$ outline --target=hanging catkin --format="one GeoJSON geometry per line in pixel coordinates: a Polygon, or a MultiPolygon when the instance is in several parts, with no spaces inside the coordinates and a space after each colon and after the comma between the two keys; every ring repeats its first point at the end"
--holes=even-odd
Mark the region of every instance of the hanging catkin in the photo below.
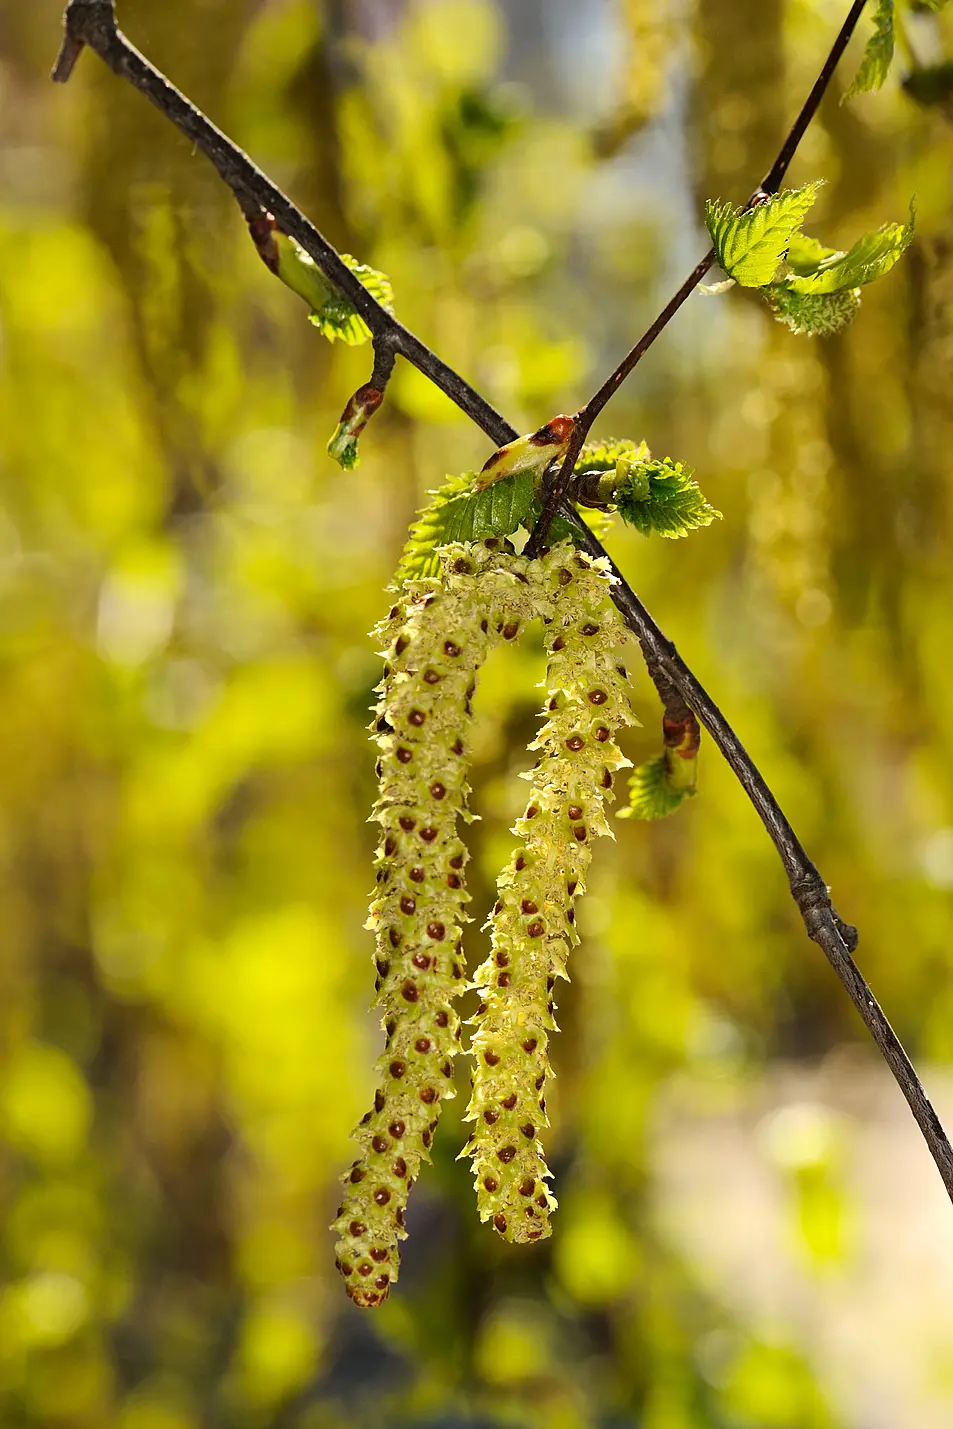
{"type": "Polygon", "coordinates": [[[352,1299],[365,1308],[382,1303],[396,1279],[408,1192],[429,1152],[442,1101],[453,1096],[452,1072],[461,1026],[451,1003],[465,989],[461,931],[467,899],[464,878],[467,851],[457,832],[457,818],[467,817],[468,727],[476,675],[491,642],[514,639],[542,605],[550,582],[548,563],[524,561],[500,540],[447,547],[441,555],[441,578],[408,582],[377,633],[386,641],[385,668],[374,727],[379,750],[380,793],[372,816],[383,826],[377,857],[377,887],[367,926],[376,933],[377,1005],[382,1009],[386,1046],[378,1065],[379,1085],[374,1104],[355,1133],[362,1153],[345,1178],[346,1194],[335,1223],[337,1263],[352,1299]]]}
{"type": "Polygon", "coordinates": [[[584,890],[594,837],[611,833],[603,810],[617,770],[628,765],[613,739],[613,731],[636,722],[630,707],[625,669],[618,661],[628,633],[610,597],[610,580],[604,564],[559,547],[545,561],[552,584],[552,615],[545,632],[548,657],[546,721],[531,748],[541,752],[535,769],[524,776],[533,784],[528,806],[513,830],[523,841],[498,880],[498,899],[490,918],[493,951],[474,977],[482,1000],[473,1024],[473,1090],[467,1118],[475,1124],[466,1152],[473,1158],[479,1212],[509,1242],[534,1241],[551,1234],[549,1216],[556,1203],[545,1181],[550,1177],[538,1133],[546,1124],[545,1081],[551,1074],[548,1057],[549,1032],[556,1028],[552,995],[556,978],[565,978],[568,951],[577,941],[574,904],[584,890]]]}

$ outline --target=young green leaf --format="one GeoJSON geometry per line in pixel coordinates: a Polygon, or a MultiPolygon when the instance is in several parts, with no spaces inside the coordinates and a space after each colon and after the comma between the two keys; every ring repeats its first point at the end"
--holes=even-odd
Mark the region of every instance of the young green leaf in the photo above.
{"type": "Polygon", "coordinates": [[[650,459],[650,450],[645,442],[636,443],[628,439],[619,439],[612,438],[600,443],[587,443],[583,448],[574,468],[574,475],[579,476],[587,473],[613,470],[620,459],[626,459],[632,462],[643,462],[650,459]]]}
{"type": "Polygon", "coordinates": [[[638,767],[629,780],[629,805],[619,812],[619,817],[646,820],[659,819],[673,813],[686,798],[694,796],[697,787],[700,728],[694,715],[686,708],[682,710],[666,711],[662,721],[664,748],[660,755],[638,767]]]}
{"type": "Polygon", "coordinates": [[[838,293],[868,284],[889,272],[906,250],[913,238],[915,226],[915,209],[911,202],[909,221],[905,224],[887,223],[877,230],[862,237],[845,253],[832,252],[809,274],[794,273],[786,278],[783,285],[792,291],[803,294],[827,294],[838,293]]]}
{"type": "Polygon", "coordinates": [[[860,93],[879,90],[885,81],[894,54],[894,20],[895,0],[879,0],[874,17],[874,32],[867,44],[859,70],[844,98],[849,99],[860,93]]]}
{"type": "Polygon", "coordinates": [[[657,820],[669,816],[679,808],[685,800],[697,793],[694,786],[678,787],[671,777],[666,751],[637,767],[629,780],[629,804],[618,811],[618,817],[647,821],[657,820]]]}
{"type": "Polygon", "coordinates": [[[692,468],[666,458],[633,465],[616,490],[615,501],[623,520],[647,536],[654,533],[671,538],[681,537],[720,518],[721,514],[707,502],[693,478],[692,468]]]}
{"type": "Polygon", "coordinates": [[[449,544],[512,534],[529,516],[534,502],[534,485],[532,472],[519,472],[478,491],[471,489],[475,478],[473,472],[451,478],[444,486],[432,494],[433,500],[421,511],[417,520],[412,526],[395,577],[397,587],[410,580],[438,574],[440,567],[437,550],[449,544]]]}
{"type": "Polygon", "coordinates": [[[802,294],[782,284],[767,285],[762,291],[775,318],[789,327],[793,333],[811,336],[826,336],[840,331],[852,321],[860,306],[860,294],[858,289],[850,289],[837,293],[802,294]]]}
{"type": "MultiPolygon", "coordinates": [[[[277,274],[281,280],[307,302],[311,308],[310,321],[332,342],[339,339],[349,345],[359,345],[370,339],[370,331],[351,303],[328,281],[310,255],[292,238],[275,229],[273,237],[277,255],[277,274]]],[[[389,312],[393,312],[393,295],[390,282],[386,275],[360,263],[348,254],[341,254],[342,260],[372,296],[389,312]]]]}
{"type": "Polygon", "coordinates": [[[826,247],[818,239],[797,232],[791,240],[786,260],[788,267],[795,273],[801,276],[808,276],[816,272],[820,265],[828,260],[843,257],[842,253],[837,250],[826,247]]]}
{"type": "Polygon", "coordinates": [[[709,200],[706,204],[706,221],[719,264],[728,275],[742,286],[759,287],[771,282],[793,238],[815,200],[821,182],[815,181],[797,189],[783,191],[746,210],[732,208],[731,203],[719,204],[709,200]]]}

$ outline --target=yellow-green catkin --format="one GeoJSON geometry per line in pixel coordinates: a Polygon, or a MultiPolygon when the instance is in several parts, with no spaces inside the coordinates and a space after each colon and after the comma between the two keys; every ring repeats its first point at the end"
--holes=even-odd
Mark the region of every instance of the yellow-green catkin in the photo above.
{"type": "Polygon", "coordinates": [[[467,818],[468,727],[477,672],[492,642],[515,639],[537,610],[547,567],[516,556],[503,541],[446,547],[441,556],[441,577],[407,583],[377,633],[385,642],[385,672],[373,727],[379,749],[380,794],[372,816],[383,828],[377,855],[377,888],[367,925],[376,935],[377,1000],[386,1037],[374,1106],[354,1133],[362,1151],[345,1178],[345,1197],[333,1226],[339,1236],[335,1254],[350,1297],[363,1308],[381,1304],[397,1278],[407,1196],[423,1160],[428,1160],[441,1102],[453,1096],[453,1063],[460,1037],[460,1021],[452,1005],[465,986],[461,936],[468,896],[463,877],[468,854],[456,828],[459,818],[467,818]]]}
{"type": "Polygon", "coordinates": [[[610,597],[611,579],[603,564],[560,547],[548,557],[553,602],[545,636],[548,655],[546,721],[531,748],[539,751],[539,762],[525,777],[533,784],[528,804],[513,830],[523,840],[498,880],[498,899],[490,918],[493,951],[474,977],[482,999],[472,1025],[473,1087],[467,1118],[475,1124],[466,1151],[473,1159],[479,1213],[509,1242],[535,1241],[551,1234],[550,1214],[556,1203],[547,1185],[548,1171],[538,1131],[547,1125],[545,1083],[552,1074],[548,1057],[549,1033],[555,1029],[553,991],[557,978],[567,978],[567,956],[576,942],[575,904],[584,890],[594,837],[611,833],[603,810],[618,770],[629,765],[612,738],[618,728],[637,723],[630,707],[626,672],[620,661],[628,633],[610,597]]]}

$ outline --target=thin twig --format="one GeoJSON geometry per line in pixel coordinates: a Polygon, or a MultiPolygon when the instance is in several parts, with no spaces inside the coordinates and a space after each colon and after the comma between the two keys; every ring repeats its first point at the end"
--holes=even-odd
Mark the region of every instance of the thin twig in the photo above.
{"type": "Polygon", "coordinates": [[[800,142],[818,110],[838,64],[852,36],[867,0],[854,0],[850,10],[813,87],[782,146],[777,158],[760,186],[762,191],[769,194],[777,193],[793,159],[800,142]]]}
{"type": "MultiPolygon", "coordinates": [[[[486,399],[380,305],[343,262],[336,250],[278,187],[249,158],[134,47],[116,25],[115,0],[70,0],[66,13],[64,51],[86,44],[118,75],[144,94],[210,161],[248,215],[250,201],[274,217],[282,231],[300,243],[331,282],[355,307],[374,335],[387,333],[395,351],[415,365],[499,445],[518,435],[486,399]]],[[[54,79],[68,79],[59,60],[53,72],[54,79]]]]}
{"type": "MultiPolygon", "coordinates": [[[[528,555],[536,555],[545,543],[551,523],[561,503],[570,491],[576,462],[595,421],[619,388],[635,368],[716,261],[716,254],[713,248],[707,252],[649,328],[639,339],[576,417],[576,429],[563,462],[551,479],[546,499],[527,548],[528,555]]],[[[819,108],[840,59],[857,25],[866,0],[855,0],[815,83],[784,141],[777,158],[766,176],[745,207],[750,208],[778,190],[807,128],[819,108]]]]}
{"type": "MultiPolygon", "coordinates": [[[[397,353],[413,363],[499,446],[519,435],[480,394],[387,312],[364,289],[331,246],[293,203],[219,130],[126,40],[116,26],[114,0],[70,0],[65,17],[66,36],[53,78],[67,80],[81,48],[87,44],[119,75],[140,90],[205,153],[236,197],[247,217],[271,213],[286,234],[296,239],[360,313],[382,347],[375,346],[376,359],[386,364],[397,353]]],[[[808,857],[772,793],[733,729],[611,561],[615,581],[612,597],[637,639],[662,692],[673,688],[705,726],[739,780],[778,851],[806,930],[824,951],[902,1090],[953,1201],[953,1150],[910,1061],[850,954],[858,935],[836,915],[821,875],[808,857]]],[[[765,184],[779,184],[863,7],[864,0],[856,0],[821,75],[765,184]]],[[[581,544],[591,555],[608,558],[607,553],[564,498],[559,511],[579,527],[581,544]]],[[[668,320],[706,270],[699,265],[692,277],[661,316],[668,320]]]]}
{"type": "MultiPolygon", "coordinates": [[[[760,772],[725,717],[612,563],[616,583],[613,599],[639,640],[648,665],[655,664],[696,714],[721,751],[758,812],[785,866],[792,894],[809,936],[820,946],[851,999],[901,1089],[935,1161],[948,1194],[953,1201],[953,1149],[908,1056],[851,955],[858,942],[857,930],[843,921],[832,906],[827,888],[760,772]]],[[[601,544],[585,530],[580,543],[594,555],[604,554],[601,544]]]]}
{"type": "Polygon", "coordinates": [[[394,370],[396,359],[395,348],[384,333],[373,337],[375,358],[370,381],[355,392],[346,405],[328,447],[328,452],[346,471],[357,465],[359,439],[371,418],[381,405],[386,389],[394,370]]]}

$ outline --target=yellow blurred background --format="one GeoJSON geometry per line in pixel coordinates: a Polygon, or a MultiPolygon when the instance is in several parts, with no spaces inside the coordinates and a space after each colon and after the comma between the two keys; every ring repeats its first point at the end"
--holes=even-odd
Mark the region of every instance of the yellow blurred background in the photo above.
{"type": "MultiPolygon", "coordinates": [[[[87,53],[65,90],[47,82],[60,37],[61,0],[0,0],[0,1422],[4,1429],[491,1429],[941,1429],[953,1417],[953,1212],[904,1106],[820,952],[805,937],[774,851],[740,789],[706,741],[700,796],[666,824],[617,824],[617,843],[599,850],[571,987],[562,995],[550,1137],[560,1208],[550,1242],[510,1248],[477,1222],[456,1099],[412,1199],[400,1283],[382,1311],[363,1315],[343,1298],[328,1232],[353,1125],[373,1096],[372,938],[362,930],[371,878],[374,755],[364,731],[379,667],[370,638],[407,525],[426,490],[490,455],[484,437],[402,363],[349,475],[324,452],[346,398],[369,376],[367,351],[328,346],[258,260],[229,192],[177,132],[87,53]]],[[[739,730],[860,936],[859,961],[945,1113],[953,1119],[953,775],[946,745],[953,697],[953,131],[944,109],[918,107],[897,84],[905,69],[953,54],[953,19],[909,12],[903,56],[882,94],[840,103],[861,51],[856,39],[789,178],[828,180],[808,228],[840,246],[919,203],[919,237],[844,337],[795,339],[747,295],[694,296],[600,426],[691,464],[724,521],[679,543],[616,532],[609,543],[634,585],[739,730]]],[[[703,198],[744,200],[768,166],[848,7],[840,0],[338,0],[120,0],[128,36],[285,187],[335,244],[390,274],[400,316],[524,430],[580,405],[704,250],[703,198]]],[[[473,828],[475,914],[488,906],[520,798],[542,660],[533,642],[493,657],[479,692],[473,828]]],[[[639,674],[633,761],[658,749],[658,700],[639,674]]],[[[479,915],[466,938],[471,968],[484,957],[479,915]]]]}

